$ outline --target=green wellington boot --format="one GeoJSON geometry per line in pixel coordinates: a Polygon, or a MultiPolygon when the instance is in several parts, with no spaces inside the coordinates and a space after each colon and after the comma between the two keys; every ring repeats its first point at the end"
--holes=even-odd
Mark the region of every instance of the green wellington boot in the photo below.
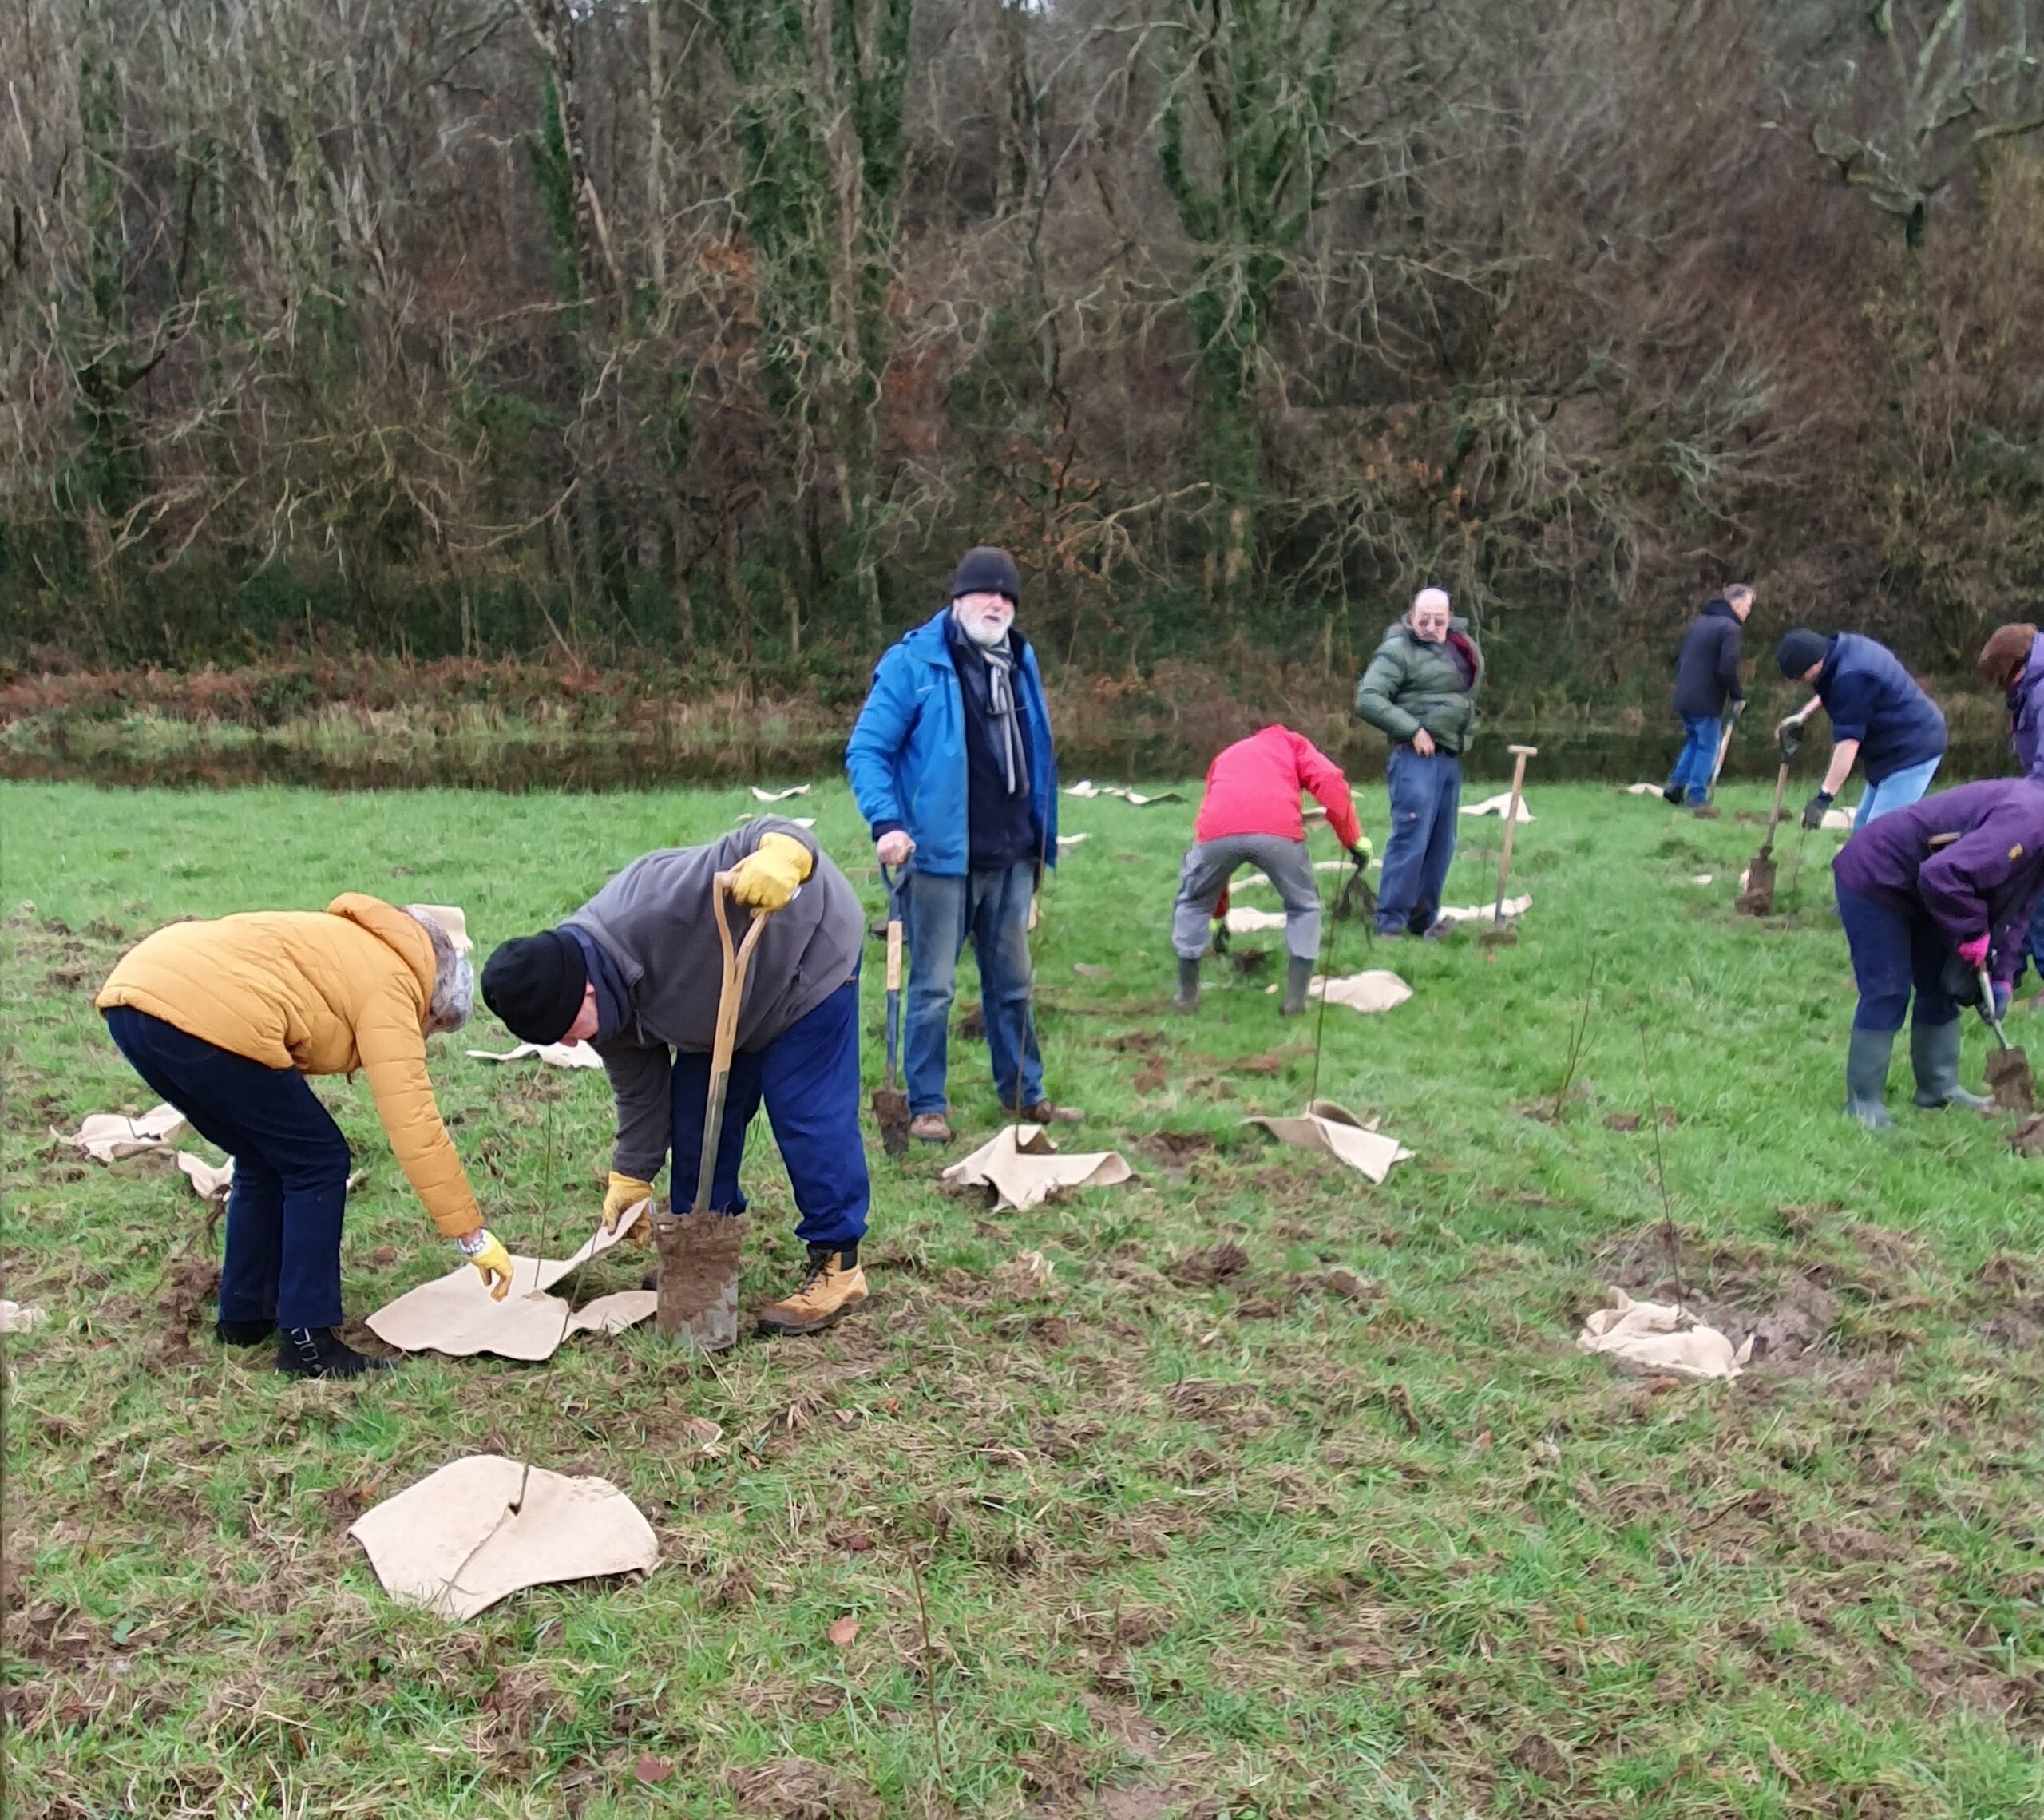
{"type": "Polygon", "coordinates": [[[1975,1110],[1991,1106],[1991,1099],[1970,1092],[1959,1084],[1959,1068],[1962,1037],[1961,1022],[1956,1017],[1945,1025],[1926,1027],[1919,1017],[1911,1021],[1911,1059],[1917,1085],[1913,1103],[1927,1109],[1953,1105],[1975,1110]]]}
{"type": "Polygon", "coordinates": [[[1894,1122],[1883,1104],[1886,1080],[1896,1033],[1867,1030],[1856,1026],[1852,1029],[1846,1076],[1846,1113],[1872,1129],[1888,1129],[1894,1122]]]}

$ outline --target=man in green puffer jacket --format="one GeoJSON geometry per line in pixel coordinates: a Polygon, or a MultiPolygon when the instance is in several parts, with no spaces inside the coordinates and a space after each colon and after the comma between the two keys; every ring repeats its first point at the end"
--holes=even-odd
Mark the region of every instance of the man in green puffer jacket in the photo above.
{"type": "Polygon", "coordinates": [[[1416,594],[1409,613],[1391,627],[1358,685],[1355,706],[1360,716],[1385,733],[1392,744],[1386,771],[1391,797],[1391,826],[1378,894],[1377,930],[1388,937],[1440,933],[1436,918],[1456,843],[1461,781],[1460,757],[1472,737],[1475,720],[1474,696],[1483,672],[1480,651],[1443,589],[1427,588],[1416,594]]]}

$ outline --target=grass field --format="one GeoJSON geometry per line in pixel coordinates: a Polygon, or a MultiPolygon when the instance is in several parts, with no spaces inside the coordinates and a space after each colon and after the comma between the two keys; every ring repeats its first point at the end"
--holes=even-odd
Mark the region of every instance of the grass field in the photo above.
{"type": "MultiPolygon", "coordinates": [[[[1417,1152],[1381,1188],[1240,1125],[1306,1100],[1313,1037],[1248,977],[1170,1019],[1167,911],[1190,807],[1067,802],[1066,831],[1088,833],[1047,890],[1037,964],[1051,1091],[1090,1109],[1084,1144],[1123,1149],[1140,1180],[1016,1216],[941,1195],[939,1154],[878,1155],[868,1309],[822,1340],[744,1347],[699,1372],[644,1331],[571,1341],[547,1366],[421,1358],[368,1386],[299,1385],[212,1343],[202,1309],[204,1211],[164,1159],[82,1164],[46,1140],[87,1111],[148,1105],[89,1002],[122,945],[172,916],[324,902],[343,889],[463,905],[483,946],[565,913],[630,856],[725,828],[750,802],[739,790],[584,797],[5,789],[6,1294],[51,1315],[8,1346],[6,1563],[10,1815],[905,1815],[1791,1817],[2034,1816],[2044,1811],[2040,1180],[1991,1120],[1913,1112],[1899,1057],[1885,1139],[1838,1114],[1851,986],[1816,836],[1793,915],[1762,926],[1729,910],[1761,793],[1735,790],[1714,824],[1604,788],[1539,787],[1516,866],[1535,902],[1519,946],[1380,946],[1416,997],[1384,1017],[1329,1012],[1320,1087],[1417,1152]],[[477,1449],[616,1481],[660,1531],[664,1564],[649,1579],[529,1592],[458,1628],[386,1600],[345,1529],[366,1505],[477,1449]],[[1769,1322],[1772,1354],[1730,1386],[1628,1378],[1571,1343],[1609,1285],[1689,1295],[1769,1322]],[[1047,1289],[1008,1261],[1033,1247],[1056,1265],[1047,1289]]],[[[517,1249],[561,1255],[593,1222],[609,1135],[604,1079],[465,1060],[503,1037],[488,1015],[434,1050],[441,1102],[495,1228],[517,1249]]],[[[351,1316],[451,1264],[391,1162],[362,1086],[320,1084],[367,1171],[344,1242],[351,1316]]],[[[762,1126],[754,1132],[752,1300],[791,1280],[789,1193],[762,1126]]],[[[818,831],[877,910],[880,893],[849,798],[820,785],[818,831]]],[[[983,1047],[955,1045],[953,1098],[969,1140],[994,1127],[983,1047]]],[[[1452,897],[1487,896],[1499,825],[1468,822],[1452,897]]],[[[620,1252],[582,1273],[580,1294],[628,1286],[637,1268],[620,1252]]],[[[1369,964],[1353,926],[1335,934],[1339,971],[1369,964]]]]}

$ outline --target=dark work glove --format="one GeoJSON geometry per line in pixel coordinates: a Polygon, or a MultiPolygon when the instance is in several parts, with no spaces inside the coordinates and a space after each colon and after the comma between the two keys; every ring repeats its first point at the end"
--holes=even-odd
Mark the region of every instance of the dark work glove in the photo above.
{"type": "Polygon", "coordinates": [[[1820,827],[1824,813],[1831,807],[1834,799],[1831,793],[1820,790],[1807,802],[1802,812],[1801,826],[1806,830],[1820,827]]]}

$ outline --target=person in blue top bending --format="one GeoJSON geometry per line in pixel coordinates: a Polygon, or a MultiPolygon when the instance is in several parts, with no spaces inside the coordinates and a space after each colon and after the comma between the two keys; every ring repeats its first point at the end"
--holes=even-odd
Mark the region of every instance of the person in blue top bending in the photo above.
{"type": "Polygon", "coordinates": [[[1049,720],[1036,656],[1014,624],[1020,594],[1019,570],[1007,551],[984,545],[969,551],[957,568],[947,605],[885,652],[848,742],[846,760],[851,787],[882,865],[907,867],[901,890],[909,957],[904,1065],[913,1137],[930,1144],[951,1141],[946,1091],[948,1030],[959,957],[969,935],[980,969],[986,1033],[997,1096],[1011,1116],[1037,1123],[1076,1122],[1082,1116],[1048,1099],[1032,1010],[1034,984],[1027,934],[1031,904],[1044,869],[1056,863],[1056,772],[1049,720]]]}
{"type": "Polygon", "coordinates": [[[1938,770],[1948,743],[1943,714],[1888,648],[1871,638],[1846,632],[1827,636],[1798,628],[1785,634],[1777,647],[1777,660],[1784,678],[1810,683],[1816,691],[1808,703],[1777,726],[1777,736],[1799,732],[1820,704],[1831,722],[1834,749],[1820,788],[1804,807],[1802,826],[1816,827],[1857,763],[1865,772],[1866,788],[1855,816],[1856,829],[1923,799],[1938,770]]]}

